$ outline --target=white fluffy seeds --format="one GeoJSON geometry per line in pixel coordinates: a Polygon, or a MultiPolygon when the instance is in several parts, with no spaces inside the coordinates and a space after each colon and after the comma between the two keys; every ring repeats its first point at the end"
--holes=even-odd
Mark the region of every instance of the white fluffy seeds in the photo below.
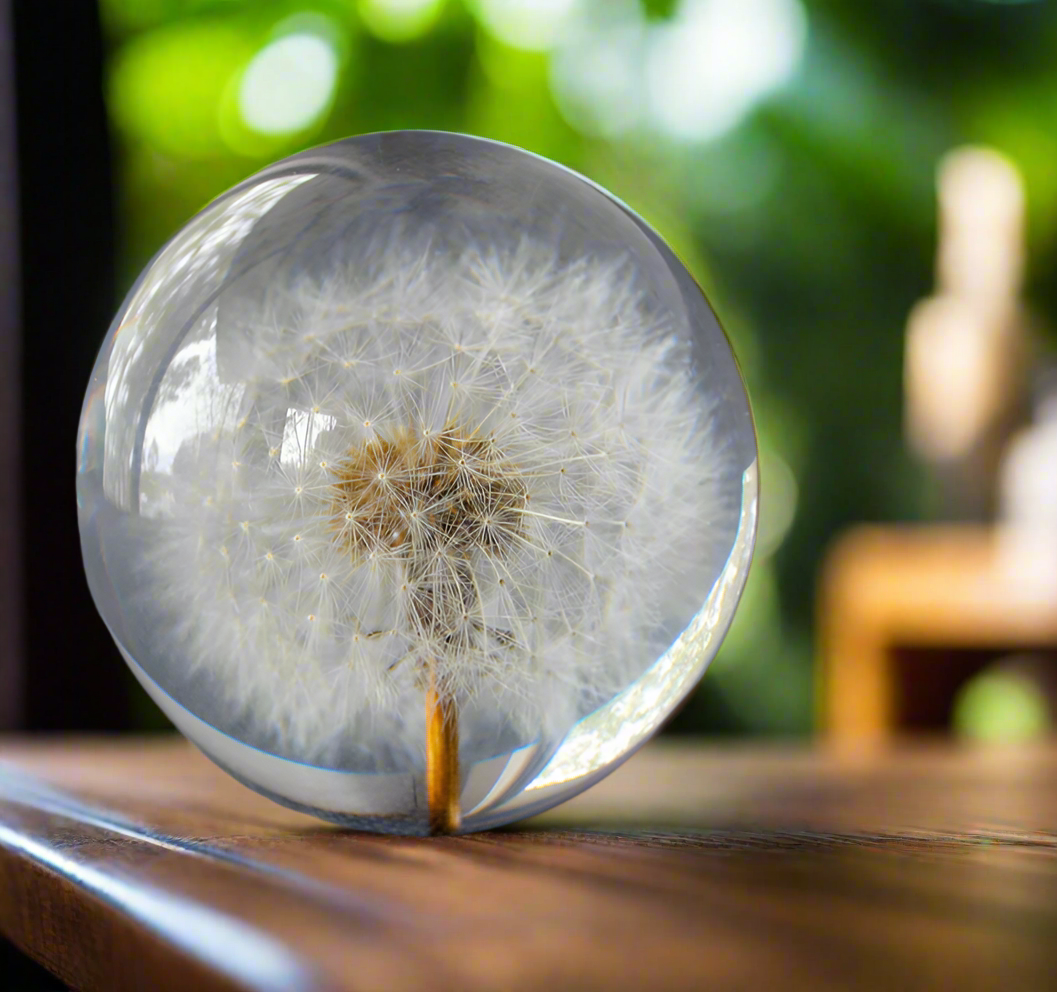
{"type": "Polygon", "coordinates": [[[162,636],[217,691],[253,741],[306,761],[332,762],[385,745],[422,752],[422,690],[428,675],[461,707],[464,740],[473,740],[475,724],[527,740],[563,730],[641,674],[671,638],[671,619],[687,622],[698,604],[715,461],[701,397],[689,376],[687,349],[620,259],[559,260],[551,246],[527,240],[509,251],[447,253],[405,242],[387,241],[375,264],[273,290],[252,319],[226,325],[214,308],[189,346],[210,352],[215,385],[195,430],[188,429],[165,471],[145,469],[140,510],[157,524],[157,553],[144,563],[143,589],[168,617],[162,636]]]}

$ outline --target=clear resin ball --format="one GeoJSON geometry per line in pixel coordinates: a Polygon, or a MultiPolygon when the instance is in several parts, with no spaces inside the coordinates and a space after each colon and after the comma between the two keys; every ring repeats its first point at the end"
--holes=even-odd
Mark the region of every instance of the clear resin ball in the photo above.
{"type": "Polygon", "coordinates": [[[750,562],[757,509],[756,444],[748,403],[730,347],[698,286],[661,239],[622,204],[577,174],[513,147],[450,133],[396,132],[355,138],[293,156],[257,174],[208,205],[159,252],[132,289],[105,339],[89,385],[80,428],[77,484],[84,563],[97,606],[136,677],[178,729],[238,780],[281,803],[359,828],[405,833],[474,830],[505,824],[555,805],[600,779],[649,737],[697,683],[729,626],[750,562]]]}

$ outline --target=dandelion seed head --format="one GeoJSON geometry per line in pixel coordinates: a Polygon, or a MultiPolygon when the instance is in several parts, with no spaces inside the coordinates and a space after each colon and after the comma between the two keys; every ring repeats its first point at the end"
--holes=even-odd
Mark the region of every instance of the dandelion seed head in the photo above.
{"type": "Polygon", "coordinates": [[[627,259],[613,251],[564,254],[553,240],[528,236],[506,244],[439,250],[433,238],[396,228],[318,271],[295,272],[240,309],[237,324],[213,326],[214,348],[228,356],[213,422],[184,441],[167,473],[152,531],[155,552],[142,557],[140,595],[160,617],[154,628],[188,683],[220,700],[247,742],[299,761],[370,767],[383,743],[392,752],[421,753],[421,693],[430,682],[459,703],[471,742],[475,719],[508,742],[560,734],[639,677],[699,608],[706,577],[707,507],[714,498],[718,456],[707,408],[694,379],[687,342],[627,259]]]}

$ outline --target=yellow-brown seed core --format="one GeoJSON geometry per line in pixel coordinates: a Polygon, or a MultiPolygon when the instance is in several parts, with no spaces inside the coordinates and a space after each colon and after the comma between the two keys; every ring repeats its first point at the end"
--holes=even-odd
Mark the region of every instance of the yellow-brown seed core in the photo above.
{"type": "Polygon", "coordinates": [[[522,513],[527,500],[526,488],[517,468],[505,459],[494,440],[450,427],[426,438],[406,427],[353,448],[333,468],[332,497],[336,538],[358,561],[371,553],[394,552],[405,561],[412,576],[419,558],[422,566],[438,550],[468,558],[476,549],[489,554],[503,554],[522,531],[522,513]]]}
{"type": "Polygon", "coordinates": [[[518,468],[506,459],[494,439],[453,426],[426,437],[407,427],[366,441],[332,465],[331,502],[334,538],[357,561],[381,554],[404,567],[408,627],[427,644],[430,654],[413,659],[426,695],[427,739],[427,799],[432,833],[451,832],[459,823],[458,713],[455,699],[437,683],[435,652],[439,649],[451,657],[469,649],[480,629],[479,591],[470,565],[476,552],[495,557],[504,556],[521,537],[528,493],[518,468]]]}

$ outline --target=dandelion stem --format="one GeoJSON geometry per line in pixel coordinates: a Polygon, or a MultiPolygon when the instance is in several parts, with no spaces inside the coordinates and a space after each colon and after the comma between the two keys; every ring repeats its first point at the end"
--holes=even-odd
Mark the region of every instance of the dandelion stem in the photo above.
{"type": "Polygon", "coordinates": [[[439,693],[434,683],[431,666],[431,680],[426,695],[427,748],[426,753],[426,779],[430,834],[451,834],[458,829],[460,822],[459,806],[458,719],[455,701],[450,697],[439,693]]]}

